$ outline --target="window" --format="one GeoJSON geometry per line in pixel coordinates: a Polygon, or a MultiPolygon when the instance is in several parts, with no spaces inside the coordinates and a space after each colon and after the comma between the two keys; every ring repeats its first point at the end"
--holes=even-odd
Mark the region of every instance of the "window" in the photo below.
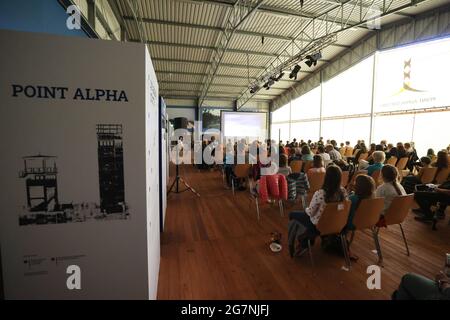
{"type": "Polygon", "coordinates": [[[358,140],[363,140],[367,143],[369,142],[370,134],[370,117],[364,117],[362,118],[352,118],[333,120],[324,120],[322,123],[322,132],[321,136],[323,137],[325,141],[334,139],[338,143],[349,141],[353,144],[358,140]]]}
{"type": "Polygon", "coordinates": [[[289,123],[286,123],[282,124],[272,124],[271,129],[271,139],[276,141],[277,142],[277,144],[280,139],[285,143],[285,142],[290,140],[289,131],[289,123]]]}
{"type": "Polygon", "coordinates": [[[291,120],[317,119],[321,118],[320,117],[320,100],[321,90],[320,86],[308,92],[296,99],[292,101],[291,112],[291,120]]]}
{"type": "Polygon", "coordinates": [[[278,109],[272,113],[272,122],[276,123],[277,122],[289,121],[290,119],[290,103],[278,109]]]}
{"type": "Polygon", "coordinates": [[[295,138],[299,141],[303,139],[305,141],[311,140],[316,142],[319,138],[320,121],[308,121],[306,122],[295,122],[291,124],[291,135],[290,135],[292,139],[295,138]]]}
{"type": "Polygon", "coordinates": [[[374,57],[372,56],[331,79],[323,83],[322,117],[362,114],[370,114],[372,102],[372,90],[373,86],[372,81],[374,57]]]}

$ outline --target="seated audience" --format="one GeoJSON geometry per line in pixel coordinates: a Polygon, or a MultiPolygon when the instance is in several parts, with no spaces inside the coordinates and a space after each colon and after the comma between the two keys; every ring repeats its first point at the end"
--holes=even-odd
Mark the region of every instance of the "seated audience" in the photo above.
{"type": "Polygon", "coordinates": [[[435,160],[436,156],[436,155],[433,149],[431,148],[427,150],[427,154],[426,156],[430,158],[433,162],[435,160]]]}
{"type": "Polygon", "coordinates": [[[381,171],[382,181],[383,179],[383,184],[378,187],[376,191],[376,197],[384,198],[384,208],[381,221],[380,226],[384,226],[383,225],[384,212],[389,208],[391,204],[393,199],[398,196],[407,195],[402,185],[398,181],[398,173],[397,168],[391,165],[384,165],[381,171]]]}
{"type": "Polygon", "coordinates": [[[435,188],[430,189],[427,187],[425,191],[418,191],[414,193],[414,199],[421,209],[413,209],[413,212],[420,214],[415,220],[424,221],[428,221],[432,220],[435,216],[435,214],[431,211],[431,207],[437,205],[439,202],[439,205],[436,212],[436,218],[441,218],[441,219],[445,217],[445,211],[450,202],[450,177],[448,177],[446,182],[440,185],[435,188]]]}
{"type": "Polygon", "coordinates": [[[450,300],[450,279],[445,273],[441,273],[436,276],[434,281],[420,275],[410,273],[403,276],[398,289],[393,293],[392,298],[394,300],[450,300]]]}
{"type": "Polygon", "coordinates": [[[346,191],[341,185],[342,172],[338,166],[329,166],[326,171],[323,188],[315,192],[309,205],[305,210],[305,212],[291,212],[289,216],[290,220],[294,219],[304,226],[305,230],[306,230],[300,238],[300,249],[305,251],[308,246],[307,244],[308,238],[313,244],[315,238],[320,234],[316,227],[327,203],[337,202],[341,202],[348,199],[346,191]]]}
{"type": "Polygon", "coordinates": [[[301,152],[302,155],[301,160],[304,161],[311,161],[313,160],[313,156],[309,147],[310,146],[303,146],[301,152]]]}
{"type": "Polygon", "coordinates": [[[431,167],[431,159],[428,157],[422,157],[419,164],[417,164],[417,167],[419,167],[419,171],[417,175],[415,175],[411,174],[403,178],[402,182],[401,183],[408,194],[413,193],[415,189],[415,186],[421,183],[421,179],[425,170],[426,169],[431,167]]]}
{"type": "Polygon", "coordinates": [[[369,199],[375,197],[375,191],[376,187],[375,182],[370,176],[366,175],[357,175],[355,183],[355,191],[348,197],[351,202],[351,207],[347,227],[348,230],[353,230],[354,228],[352,222],[356,211],[360,203],[364,199],[369,199]]]}
{"type": "Polygon", "coordinates": [[[436,162],[432,163],[433,168],[434,167],[437,167],[437,171],[433,183],[437,182],[436,181],[437,176],[444,170],[448,170],[449,166],[449,164],[448,153],[444,150],[438,152],[436,162]]]}
{"type": "Polygon", "coordinates": [[[309,169],[307,173],[309,175],[315,173],[323,173],[327,170],[325,170],[323,158],[319,155],[315,155],[313,158],[313,164],[312,168],[309,169]]]}
{"type": "Polygon", "coordinates": [[[283,174],[281,175],[287,176],[292,173],[292,171],[290,167],[288,165],[288,159],[286,155],[284,154],[279,156],[279,165],[278,174],[283,174]]]}
{"type": "Polygon", "coordinates": [[[329,154],[325,152],[325,147],[323,145],[319,145],[317,155],[320,155],[318,156],[322,157],[323,161],[327,161],[331,160],[329,154]]]}
{"type": "Polygon", "coordinates": [[[397,158],[399,159],[405,157],[407,157],[407,153],[405,148],[403,144],[404,143],[399,142],[398,144],[397,142],[397,148],[396,146],[397,154],[397,158]]]}
{"type": "Polygon", "coordinates": [[[326,147],[326,151],[328,154],[330,159],[334,161],[335,160],[337,160],[342,159],[342,155],[341,155],[340,151],[336,150],[333,146],[334,145],[327,145],[326,147]]]}
{"type": "MultiPolygon", "coordinates": [[[[351,202],[351,206],[348,220],[346,228],[348,231],[354,230],[353,220],[356,212],[362,200],[374,198],[375,194],[376,185],[374,179],[367,175],[358,175],[355,182],[354,192],[348,197],[351,202]]],[[[356,260],[359,258],[354,254],[352,253],[349,246],[349,255],[352,260],[356,260]]]]}
{"type": "Polygon", "coordinates": [[[383,168],[385,160],[385,153],[382,151],[375,151],[372,155],[373,163],[366,168],[367,172],[367,173],[370,177],[375,171],[380,170],[383,168]]]}

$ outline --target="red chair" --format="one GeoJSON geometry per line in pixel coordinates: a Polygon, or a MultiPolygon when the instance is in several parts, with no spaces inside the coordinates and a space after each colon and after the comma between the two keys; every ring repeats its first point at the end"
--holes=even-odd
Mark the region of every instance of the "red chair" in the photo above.
{"type": "Polygon", "coordinates": [[[263,203],[268,202],[270,200],[274,200],[278,201],[280,212],[281,217],[284,215],[283,208],[283,200],[287,202],[288,196],[288,191],[287,180],[285,176],[280,174],[276,174],[274,175],[262,176],[259,182],[259,188],[258,195],[254,195],[255,199],[258,220],[260,219],[260,215],[258,198],[262,198],[261,199],[263,203]]]}

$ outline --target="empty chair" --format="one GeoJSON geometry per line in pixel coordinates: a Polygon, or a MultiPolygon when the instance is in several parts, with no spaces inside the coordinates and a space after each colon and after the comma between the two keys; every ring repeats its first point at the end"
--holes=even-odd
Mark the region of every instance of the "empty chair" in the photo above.
{"type": "Polygon", "coordinates": [[[255,199],[255,201],[258,221],[260,219],[259,202],[258,200],[260,197],[263,202],[267,202],[270,200],[274,200],[278,201],[281,216],[285,215],[284,214],[283,201],[288,199],[288,193],[287,180],[285,176],[281,174],[276,174],[274,175],[262,176],[259,182],[259,187],[258,194],[252,192],[252,195],[255,199]]]}
{"type": "MultiPolygon", "coordinates": [[[[410,253],[408,245],[405,234],[403,229],[402,224],[406,218],[413,203],[414,199],[414,193],[409,195],[399,196],[394,198],[391,204],[384,214],[384,217],[386,226],[397,224],[399,225],[402,235],[406,250],[406,253],[409,257],[410,253]]],[[[381,252],[381,247],[378,251],[379,252],[380,264],[383,260],[381,252]]],[[[376,231],[377,235],[378,235],[380,228],[377,228],[376,231]]]]}
{"type": "Polygon", "coordinates": [[[351,230],[351,238],[349,242],[349,247],[352,243],[354,238],[355,231],[369,229],[372,231],[372,234],[379,258],[380,263],[381,261],[381,253],[376,225],[380,218],[380,215],[383,210],[384,206],[384,198],[373,198],[371,199],[363,199],[360,203],[357,209],[353,218],[352,223],[354,229],[351,230]]]}
{"type": "Polygon", "coordinates": [[[386,162],[386,164],[389,164],[393,166],[396,166],[396,164],[398,160],[398,158],[394,156],[391,156],[386,162]]]}
{"type": "Polygon", "coordinates": [[[231,180],[233,196],[235,193],[235,181],[239,179],[246,179],[248,180],[249,173],[251,168],[251,165],[249,164],[237,164],[234,169],[234,175],[231,175],[231,180]]]}
{"type": "MultiPolygon", "coordinates": [[[[327,203],[316,227],[319,232],[320,232],[320,236],[334,235],[338,235],[340,237],[342,248],[343,250],[347,268],[350,268],[351,265],[348,251],[347,242],[343,233],[342,232],[347,223],[350,209],[351,205],[350,201],[347,200],[343,202],[331,203],[327,203]]],[[[310,240],[308,240],[308,249],[311,263],[314,268],[314,261],[313,259],[310,240]]]]}
{"type": "Polygon", "coordinates": [[[302,169],[303,161],[299,160],[294,160],[290,162],[290,167],[292,171],[292,173],[300,173],[302,169]]]}

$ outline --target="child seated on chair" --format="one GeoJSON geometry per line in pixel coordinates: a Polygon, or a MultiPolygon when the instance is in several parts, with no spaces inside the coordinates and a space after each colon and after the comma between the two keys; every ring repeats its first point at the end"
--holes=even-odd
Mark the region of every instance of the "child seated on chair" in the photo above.
{"type": "Polygon", "coordinates": [[[303,251],[308,247],[308,239],[314,244],[314,239],[320,234],[316,227],[327,203],[344,201],[348,198],[346,190],[341,187],[342,172],[339,167],[332,165],[327,168],[322,189],[315,192],[309,205],[304,212],[291,212],[289,216],[290,220],[295,219],[303,225],[306,231],[300,240],[300,250],[303,251]]]}
{"type": "Polygon", "coordinates": [[[384,198],[384,209],[381,215],[378,227],[385,226],[384,219],[384,215],[385,211],[389,208],[394,198],[398,196],[407,195],[402,185],[398,181],[398,172],[397,168],[388,164],[382,167],[381,174],[383,182],[377,189],[375,194],[377,198],[384,198]]]}

